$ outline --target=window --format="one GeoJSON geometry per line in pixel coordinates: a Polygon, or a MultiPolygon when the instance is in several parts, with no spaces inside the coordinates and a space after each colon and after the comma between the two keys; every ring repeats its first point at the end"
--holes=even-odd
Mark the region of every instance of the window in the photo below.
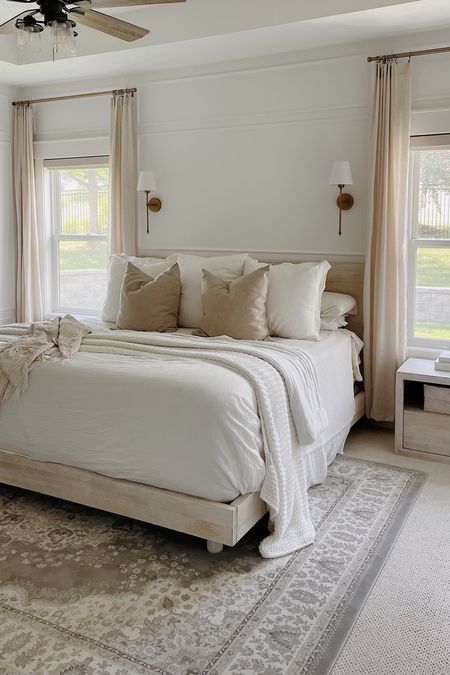
{"type": "Polygon", "coordinates": [[[409,344],[416,347],[447,348],[450,340],[450,135],[438,135],[411,138],[410,183],[410,229],[409,252],[409,309],[408,322],[409,344]]]}
{"type": "Polygon", "coordinates": [[[48,172],[51,221],[51,254],[52,262],[50,303],[53,312],[69,312],[81,314],[99,314],[106,293],[109,227],[109,176],[108,159],[103,157],[71,160],[47,160],[44,165],[48,172]]]}

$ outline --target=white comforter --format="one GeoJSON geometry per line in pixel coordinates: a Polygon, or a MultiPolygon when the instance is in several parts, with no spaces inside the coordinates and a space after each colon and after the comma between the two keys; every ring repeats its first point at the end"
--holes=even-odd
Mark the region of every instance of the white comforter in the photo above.
{"type": "Polygon", "coordinates": [[[39,459],[61,462],[111,475],[209,497],[209,487],[203,480],[205,462],[210,475],[226,483],[231,482],[238,494],[260,489],[271,509],[275,530],[260,546],[264,556],[282,555],[312,542],[314,533],[309,516],[306,494],[308,482],[300,448],[318,442],[327,420],[322,410],[314,361],[303,348],[296,352],[282,346],[219,340],[214,341],[175,335],[169,336],[107,331],[92,334],[82,342],[81,352],[70,363],[53,362],[37,366],[33,372],[29,389],[19,403],[9,403],[0,415],[0,447],[39,459]],[[191,479],[192,489],[173,485],[180,473],[191,479]],[[265,461],[260,457],[261,435],[264,439],[265,461]],[[104,433],[98,434],[99,423],[104,425],[104,433]]]}

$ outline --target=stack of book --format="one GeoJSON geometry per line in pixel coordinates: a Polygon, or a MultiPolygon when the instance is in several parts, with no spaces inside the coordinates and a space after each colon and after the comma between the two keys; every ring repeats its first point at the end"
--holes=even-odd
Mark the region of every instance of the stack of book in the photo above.
{"type": "Polygon", "coordinates": [[[450,371],[450,351],[445,351],[440,354],[440,355],[435,361],[435,370],[448,371],[450,371]]]}

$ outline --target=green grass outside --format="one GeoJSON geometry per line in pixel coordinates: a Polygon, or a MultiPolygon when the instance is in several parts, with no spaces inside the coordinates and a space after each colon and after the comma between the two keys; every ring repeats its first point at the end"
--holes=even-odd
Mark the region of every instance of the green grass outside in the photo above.
{"type": "Polygon", "coordinates": [[[417,286],[450,287],[450,249],[438,248],[426,248],[417,250],[417,286]]]}
{"type": "Polygon", "coordinates": [[[60,261],[60,270],[66,270],[102,269],[106,269],[107,265],[108,248],[106,241],[97,241],[60,241],[59,249],[60,261]]]}
{"type": "Polygon", "coordinates": [[[415,332],[416,337],[423,338],[446,340],[450,341],[450,324],[438,323],[432,323],[416,321],[416,325],[415,332]]]}

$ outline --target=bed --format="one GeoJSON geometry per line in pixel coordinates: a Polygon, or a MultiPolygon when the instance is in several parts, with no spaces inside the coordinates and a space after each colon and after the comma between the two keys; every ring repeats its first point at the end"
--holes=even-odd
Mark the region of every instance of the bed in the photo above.
{"type": "MultiPolygon", "coordinates": [[[[167,357],[131,358],[125,355],[80,352],[70,363],[50,362],[35,367],[29,389],[20,401],[9,404],[0,415],[0,481],[6,483],[141,520],[206,539],[209,552],[219,552],[224,545],[233,546],[268,510],[260,494],[266,470],[257,401],[252,386],[238,373],[218,363],[197,361],[172,355],[167,357]]],[[[348,331],[324,331],[318,342],[275,339],[276,343],[289,348],[300,347],[316,363],[322,400],[328,416],[327,428],[317,441],[302,449],[302,467],[309,485],[321,482],[325,478],[328,465],[343,448],[349,429],[364,413],[363,392],[353,394],[352,341],[348,331]]],[[[361,301],[363,268],[359,263],[334,264],[328,276],[327,289],[349,293],[361,301]]],[[[361,335],[361,314],[351,318],[350,329],[361,335]]]]}

